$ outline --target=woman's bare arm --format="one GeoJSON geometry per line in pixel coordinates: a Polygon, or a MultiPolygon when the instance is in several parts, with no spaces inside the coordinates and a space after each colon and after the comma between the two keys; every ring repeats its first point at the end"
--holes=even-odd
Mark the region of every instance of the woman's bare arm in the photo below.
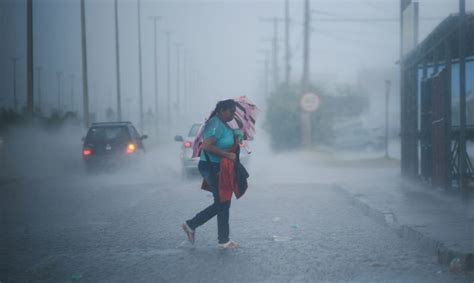
{"type": "Polygon", "coordinates": [[[216,141],[214,137],[209,137],[203,141],[202,147],[205,151],[218,156],[222,158],[226,158],[235,161],[236,157],[236,154],[232,152],[227,152],[222,150],[218,148],[215,144],[216,141]]]}

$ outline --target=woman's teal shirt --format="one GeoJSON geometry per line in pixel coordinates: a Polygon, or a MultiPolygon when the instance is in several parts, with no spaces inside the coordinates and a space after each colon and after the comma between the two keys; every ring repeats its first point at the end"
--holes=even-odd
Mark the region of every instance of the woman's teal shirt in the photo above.
{"type": "MultiPolygon", "coordinates": [[[[234,143],[234,131],[222,122],[218,117],[214,116],[207,123],[203,133],[203,138],[204,140],[210,137],[214,137],[216,141],[215,146],[224,151],[226,151],[231,148],[234,143]]],[[[212,154],[211,153],[207,153],[211,162],[220,163],[220,157],[212,154]]],[[[205,156],[204,151],[201,151],[200,160],[207,161],[205,156]]]]}

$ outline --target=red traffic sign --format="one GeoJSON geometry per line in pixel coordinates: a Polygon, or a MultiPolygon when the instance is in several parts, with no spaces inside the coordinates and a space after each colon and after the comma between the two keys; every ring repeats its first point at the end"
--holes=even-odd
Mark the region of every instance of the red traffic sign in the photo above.
{"type": "Polygon", "coordinates": [[[301,109],[307,112],[313,112],[317,110],[319,108],[320,104],[320,97],[317,95],[313,93],[307,93],[303,95],[302,95],[300,99],[300,105],[301,109]]]}

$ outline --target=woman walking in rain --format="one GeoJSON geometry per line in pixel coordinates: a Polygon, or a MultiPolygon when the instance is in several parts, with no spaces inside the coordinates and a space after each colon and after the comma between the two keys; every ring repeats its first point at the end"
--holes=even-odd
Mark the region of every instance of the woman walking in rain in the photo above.
{"type": "Polygon", "coordinates": [[[201,147],[200,160],[198,166],[199,171],[212,194],[214,198],[214,203],[197,214],[191,219],[186,221],[181,225],[187,236],[189,241],[194,244],[196,228],[202,225],[212,218],[217,215],[218,233],[218,249],[234,249],[239,247],[239,244],[229,239],[229,219],[230,197],[223,197],[222,190],[222,173],[219,177],[222,163],[228,162],[232,163],[236,160],[237,156],[235,152],[236,140],[234,136],[234,130],[229,127],[226,123],[233,120],[236,110],[237,102],[231,99],[218,102],[215,109],[205,124],[202,134],[203,141],[201,147]]]}

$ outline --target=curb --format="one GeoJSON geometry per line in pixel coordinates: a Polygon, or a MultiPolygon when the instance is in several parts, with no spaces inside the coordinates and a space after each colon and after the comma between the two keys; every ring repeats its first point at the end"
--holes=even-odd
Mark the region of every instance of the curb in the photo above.
{"type": "Polygon", "coordinates": [[[431,238],[416,229],[416,227],[402,224],[399,223],[394,213],[390,211],[382,211],[371,206],[356,194],[352,194],[345,186],[337,184],[333,187],[349,198],[351,203],[363,211],[363,213],[373,219],[377,222],[394,230],[400,237],[405,238],[416,243],[426,250],[437,255],[438,263],[448,266],[450,270],[454,272],[461,271],[474,271],[474,254],[472,254],[455,251],[448,247],[440,241],[431,238]]]}

